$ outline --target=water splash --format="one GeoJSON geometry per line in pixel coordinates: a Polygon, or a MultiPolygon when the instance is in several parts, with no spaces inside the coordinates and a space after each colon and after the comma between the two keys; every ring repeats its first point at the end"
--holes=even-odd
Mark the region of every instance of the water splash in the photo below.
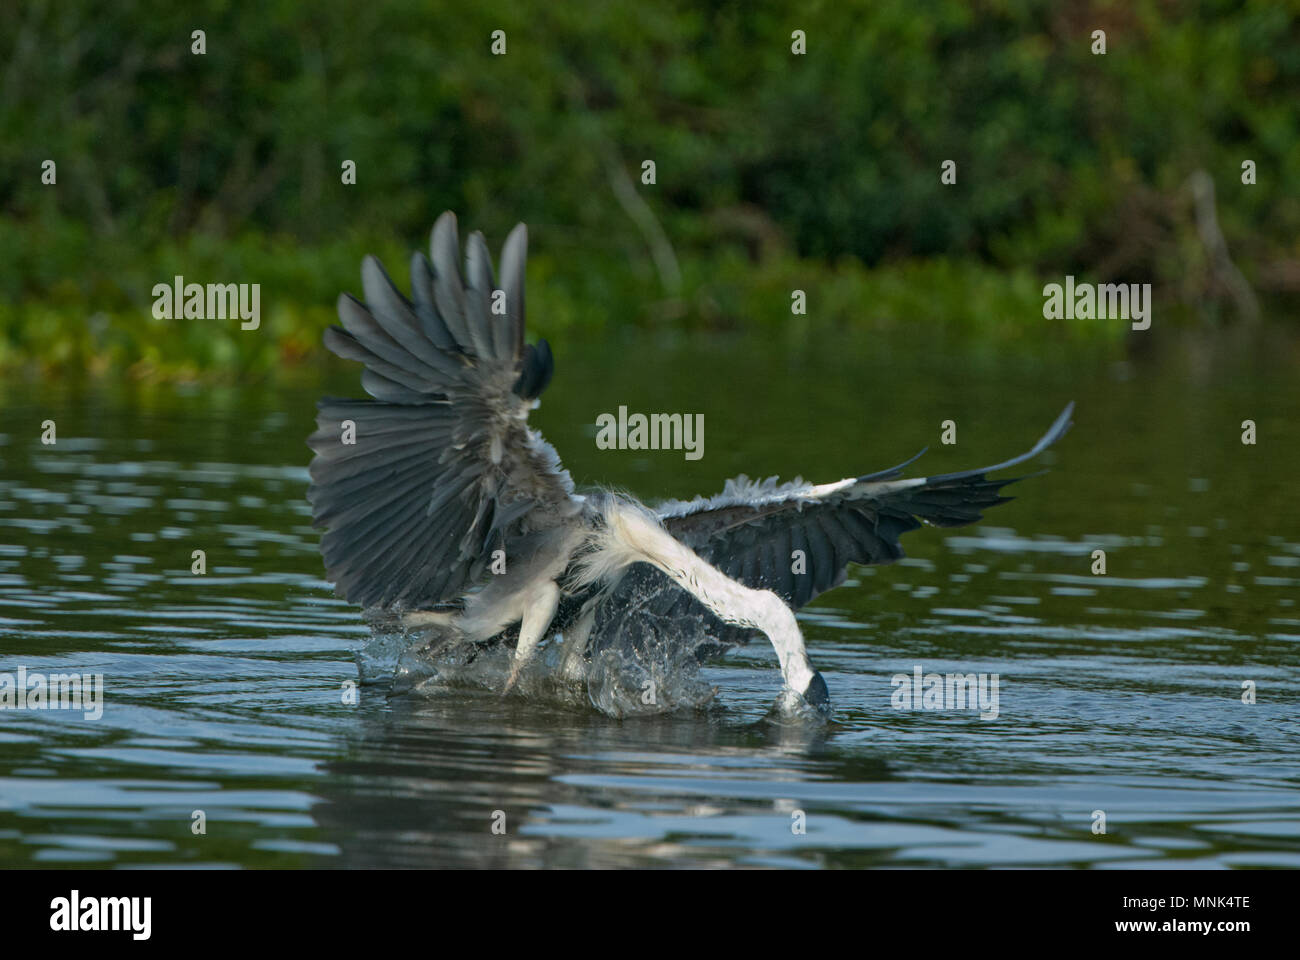
{"type": "Polygon", "coordinates": [[[601,712],[614,717],[642,716],[700,709],[712,703],[718,691],[699,676],[700,666],[692,647],[664,640],[653,644],[621,645],[609,646],[595,654],[586,666],[586,687],[590,704],[601,712]]]}
{"type": "MultiPolygon", "coordinates": [[[[663,634],[608,644],[566,675],[562,669],[562,637],[556,635],[541,648],[531,664],[523,670],[510,696],[545,703],[587,707],[614,718],[656,715],[704,708],[714,701],[717,690],[701,678],[694,644],[663,634]]],[[[455,691],[500,694],[504,691],[514,652],[508,645],[480,649],[468,644],[444,645],[429,642],[427,634],[376,627],[357,651],[357,662],[362,684],[386,686],[392,694],[439,695],[455,691]]]]}

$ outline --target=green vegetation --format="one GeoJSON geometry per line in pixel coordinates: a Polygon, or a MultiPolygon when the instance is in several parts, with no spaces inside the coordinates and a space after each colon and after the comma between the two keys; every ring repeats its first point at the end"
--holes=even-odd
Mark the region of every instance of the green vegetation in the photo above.
{"type": "MultiPolygon", "coordinates": [[[[1262,297],[1292,297],[1300,285],[1300,33],[1290,5],[1269,0],[1235,3],[866,2],[660,4],[455,2],[195,4],[186,9],[73,1],[5,5],[0,23],[0,366],[235,379],[320,360],[319,336],[340,289],[359,291],[359,257],[376,251],[404,286],[407,258],[445,207],[498,245],[518,218],[531,224],[530,322],[537,333],[632,324],[696,327],[924,323],[983,337],[1060,335],[1063,324],[1041,320],[1041,285],[1069,273],[1098,282],[1153,282],[1160,309],[1234,310],[1198,225],[1188,177],[1204,169],[1217,187],[1217,223],[1246,279],[1262,297]],[[260,282],[263,326],[254,334],[229,321],[154,320],[151,287],[179,274],[198,282],[260,282]],[[809,317],[790,317],[790,290],[808,291],[809,317]],[[957,161],[957,185],[940,184],[942,161],[957,161]],[[1241,185],[1242,160],[1257,164],[1258,185],[1241,185]],[[793,29],[807,32],[807,55],[791,54],[793,29]],[[507,55],[491,55],[490,34],[506,31],[507,55]],[[1106,30],[1107,55],[1091,54],[1093,30],[1106,30]],[[657,183],[640,184],[641,162],[655,160],[657,183]],[[57,185],[41,184],[42,162],[57,162],[57,185]],[[206,54],[191,54],[192,30],[206,31],[206,54]],[[356,162],[356,185],[341,183],[342,161],[356,162]]],[[[1120,337],[1123,324],[1080,320],[1075,336],[1120,337]]]]}

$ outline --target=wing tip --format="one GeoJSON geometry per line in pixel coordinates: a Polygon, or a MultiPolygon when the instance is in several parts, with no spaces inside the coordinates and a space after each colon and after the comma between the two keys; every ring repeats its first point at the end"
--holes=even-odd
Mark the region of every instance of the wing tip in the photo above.
{"type": "Polygon", "coordinates": [[[1048,429],[1029,451],[996,464],[975,469],[933,476],[925,478],[927,484],[975,477],[1010,467],[1034,458],[1059,441],[1073,424],[1072,416],[1076,402],[1070,401],[1048,429]]]}
{"type": "Polygon", "coordinates": [[[928,445],[908,459],[890,468],[857,477],[854,482],[858,483],[891,479],[899,476],[905,468],[918,460],[928,452],[928,445]]]}

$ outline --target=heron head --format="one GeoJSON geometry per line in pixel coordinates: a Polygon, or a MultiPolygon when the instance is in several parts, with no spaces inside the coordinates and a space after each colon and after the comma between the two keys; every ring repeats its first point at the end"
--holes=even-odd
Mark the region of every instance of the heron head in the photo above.
{"type": "Polygon", "coordinates": [[[807,686],[803,692],[803,697],[808,704],[823,711],[829,710],[830,706],[828,687],[819,671],[814,670],[807,686]]]}

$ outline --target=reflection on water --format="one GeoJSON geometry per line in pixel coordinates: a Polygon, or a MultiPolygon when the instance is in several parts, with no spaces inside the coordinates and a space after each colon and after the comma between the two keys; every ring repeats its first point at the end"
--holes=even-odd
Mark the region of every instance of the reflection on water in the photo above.
{"type": "Polygon", "coordinates": [[[770,648],[743,648],[700,675],[720,692],[705,709],[619,721],[558,697],[505,698],[468,686],[396,694],[363,683],[356,706],[345,702],[367,626],[324,584],[303,492],[315,395],[357,392],[351,374],[321,384],[198,391],[5,387],[0,440],[0,672],[103,674],[106,700],[99,720],[77,711],[0,710],[0,863],[7,865],[409,866],[888,865],[1300,866],[1300,590],[1300,521],[1294,481],[1300,467],[1295,343],[1249,352],[1220,337],[1193,335],[1132,363],[1067,347],[1019,346],[994,352],[883,341],[748,345],[732,340],[559,344],[557,378],[535,417],[577,479],[615,484],[648,499],[715,491],[736,472],[835,479],[894,463],[929,443],[921,468],[932,473],[989,462],[1025,448],[1070,398],[1079,401],[1075,430],[985,526],[908,534],[908,559],[890,568],[863,568],[801,617],[812,658],[829,683],[836,714],[828,726],[777,723],[769,713],[780,682],[770,648]],[[703,413],[710,437],[705,458],[595,448],[594,417],[618,408],[703,413]],[[999,717],[984,722],[972,711],[895,711],[891,677],[923,672],[998,675],[999,717]],[[936,442],[944,419],[958,422],[956,447],[936,442]],[[57,421],[57,445],[39,443],[43,420],[57,421]],[[1258,444],[1239,442],[1244,419],[1257,422],[1258,444]],[[206,552],[206,575],[191,573],[195,549],[206,552]],[[1106,551],[1107,575],[1091,574],[1097,549],[1106,551]]]}

